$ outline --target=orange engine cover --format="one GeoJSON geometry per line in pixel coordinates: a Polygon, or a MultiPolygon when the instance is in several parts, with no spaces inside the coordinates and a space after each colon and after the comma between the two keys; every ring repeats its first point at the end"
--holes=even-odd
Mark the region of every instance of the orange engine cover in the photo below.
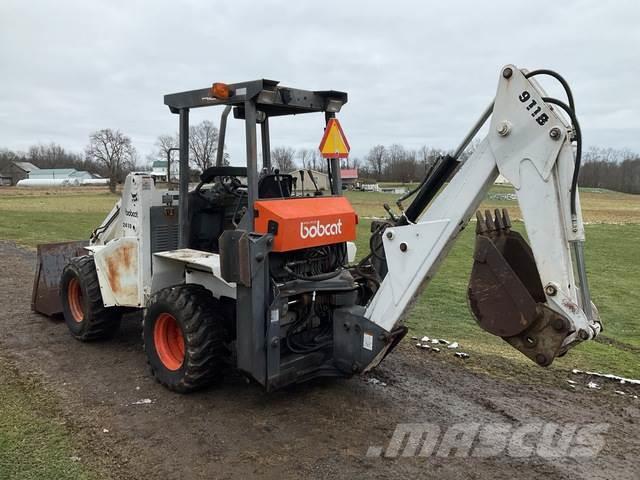
{"type": "Polygon", "coordinates": [[[259,200],[255,202],[255,231],[259,233],[274,233],[274,243],[272,251],[279,252],[295,250],[355,240],[358,217],[348,200],[344,197],[306,197],[298,198],[259,200]]]}

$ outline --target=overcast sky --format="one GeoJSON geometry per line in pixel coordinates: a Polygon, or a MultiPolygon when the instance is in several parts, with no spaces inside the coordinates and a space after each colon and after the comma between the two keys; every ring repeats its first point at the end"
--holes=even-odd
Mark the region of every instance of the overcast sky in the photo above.
{"type": "MultiPolygon", "coordinates": [[[[307,89],[347,90],[350,100],[339,115],[355,156],[364,156],[372,145],[398,143],[414,149],[424,144],[444,148],[454,148],[495,93],[498,75],[503,64],[513,63],[522,68],[553,68],[565,76],[572,85],[585,144],[640,149],[640,3],[636,1],[405,1],[214,1],[210,0],[172,1],[50,1],[0,0],[0,147],[25,150],[30,144],[54,142],[74,151],[82,151],[92,130],[117,127],[130,136],[143,159],[153,150],[156,136],[177,131],[177,119],[163,104],[163,94],[211,86],[213,81],[233,82],[264,78],[279,80],[283,85],[307,89]]],[[[312,115],[272,121],[272,145],[316,148],[322,135],[323,117],[312,115]]],[[[227,143],[235,163],[244,163],[241,122],[231,120],[227,143]]],[[[192,113],[192,123],[208,118],[218,123],[218,109],[200,109],[192,113]]],[[[545,79],[548,92],[561,97],[561,91],[545,79]]]]}

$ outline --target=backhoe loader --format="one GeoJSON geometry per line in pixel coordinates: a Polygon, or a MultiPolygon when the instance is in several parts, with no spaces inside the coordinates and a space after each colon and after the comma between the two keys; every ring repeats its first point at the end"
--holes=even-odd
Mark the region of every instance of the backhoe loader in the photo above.
{"type": "Polygon", "coordinates": [[[370,250],[356,263],[355,244],[358,216],[342,192],[338,154],[327,161],[331,192],[297,193],[291,176],[271,167],[269,123],[278,116],[321,113],[323,126],[331,122],[347,101],[346,92],[300,90],[265,79],[232,84],[215,83],[212,87],[166,95],[163,102],[179,117],[179,189],[158,189],[148,172],[128,174],[118,203],[87,241],[40,246],[32,309],[48,315],[62,313],[72,335],[80,341],[100,340],[115,334],[125,313],[142,310],[144,351],[156,380],[173,391],[187,392],[212,384],[230,365],[269,390],[321,376],[348,376],[369,371],[388,355],[408,331],[402,322],[416,297],[424,289],[460,233],[475,215],[476,243],[468,292],[469,306],[480,328],[503,339],[538,365],[547,366],[577,344],[595,337],[603,327],[589,294],[584,255],[584,231],[577,185],[582,140],[571,91],[562,76],[550,70],[525,71],[508,64],[500,71],[496,96],[453,154],[443,156],[414,190],[398,202],[396,212],[371,224],[370,250]],[[217,164],[203,171],[196,188],[189,188],[189,114],[192,108],[223,106],[217,164]],[[507,210],[475,214],[499,174],[514,186],[529,243],[513,229],[507,210]],[[228,114],[245,123],[247,166],[223,166],[222,155],[228,114]],[[568,102],[548,97],[536,79],[551,75],[565,87],[568,102]],[[489,129],[473,154],[464,160],[463,151],[488,121],[489,129]],[[258,142],[261,148],[262,166],[258,167],[258,142]]]}

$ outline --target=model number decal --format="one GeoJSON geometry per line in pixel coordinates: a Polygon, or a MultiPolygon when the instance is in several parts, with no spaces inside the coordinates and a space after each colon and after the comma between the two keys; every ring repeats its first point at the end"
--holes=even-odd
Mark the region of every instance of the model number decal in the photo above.
{"type": "Polygon", "coordinates": [[[536,121],[539,125],[543,126],[549,119],[548,115],[544,113],[541,113],[542,109],[542,106],[538,104],[536,100],[531,98],[531,96],[529,92],[525,90],[518,97],[521,103],[525,104],[529,102],[527,106],[526,105],[526,110],[531,112],[531,115],[536,121]]]}

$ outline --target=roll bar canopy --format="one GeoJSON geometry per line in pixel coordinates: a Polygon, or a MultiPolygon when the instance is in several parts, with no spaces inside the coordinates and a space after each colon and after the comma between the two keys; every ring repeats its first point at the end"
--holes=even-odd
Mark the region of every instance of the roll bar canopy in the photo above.
{"type": "MultiPolygon", "coordinates": [[[[278,81],[263,79],[231,84],[222,84],[227,95],[222,98],[218,95],[214,97],[211,88],[199,89],[164,95],[164,102],[173,114],[179,114],[179,171],[180,175],[179,192],[180,196],[179,211],[179,247],[184,248],[188,247],[189,229],[188,207],[189,169],[189,109],[213,106],[225,106],[221,120],[219,136],[219,150],[224,148],[227,116],[233,108],[234,117],[245,121],[248,198],[247,224],[251,230],[254,225],[254,210],[253,206],[258,194],[257,141],[257,124],[261,124],[261,139],[263,166],[269,169],[271,165],[269,129],[269,117],[310,113],[325,113],[325,123],[337,113],[348,100],[347,93],[333,90],[321,91],[312,91],[280,86],[278,81]]],[[[329,175],[332,193],[336,195],[341,195],[341,184],[339,158],[334,158],[329,161],[329,175]]],[[[216,163],[220,166],[222,156],[220,150],[216,163]]]]}

